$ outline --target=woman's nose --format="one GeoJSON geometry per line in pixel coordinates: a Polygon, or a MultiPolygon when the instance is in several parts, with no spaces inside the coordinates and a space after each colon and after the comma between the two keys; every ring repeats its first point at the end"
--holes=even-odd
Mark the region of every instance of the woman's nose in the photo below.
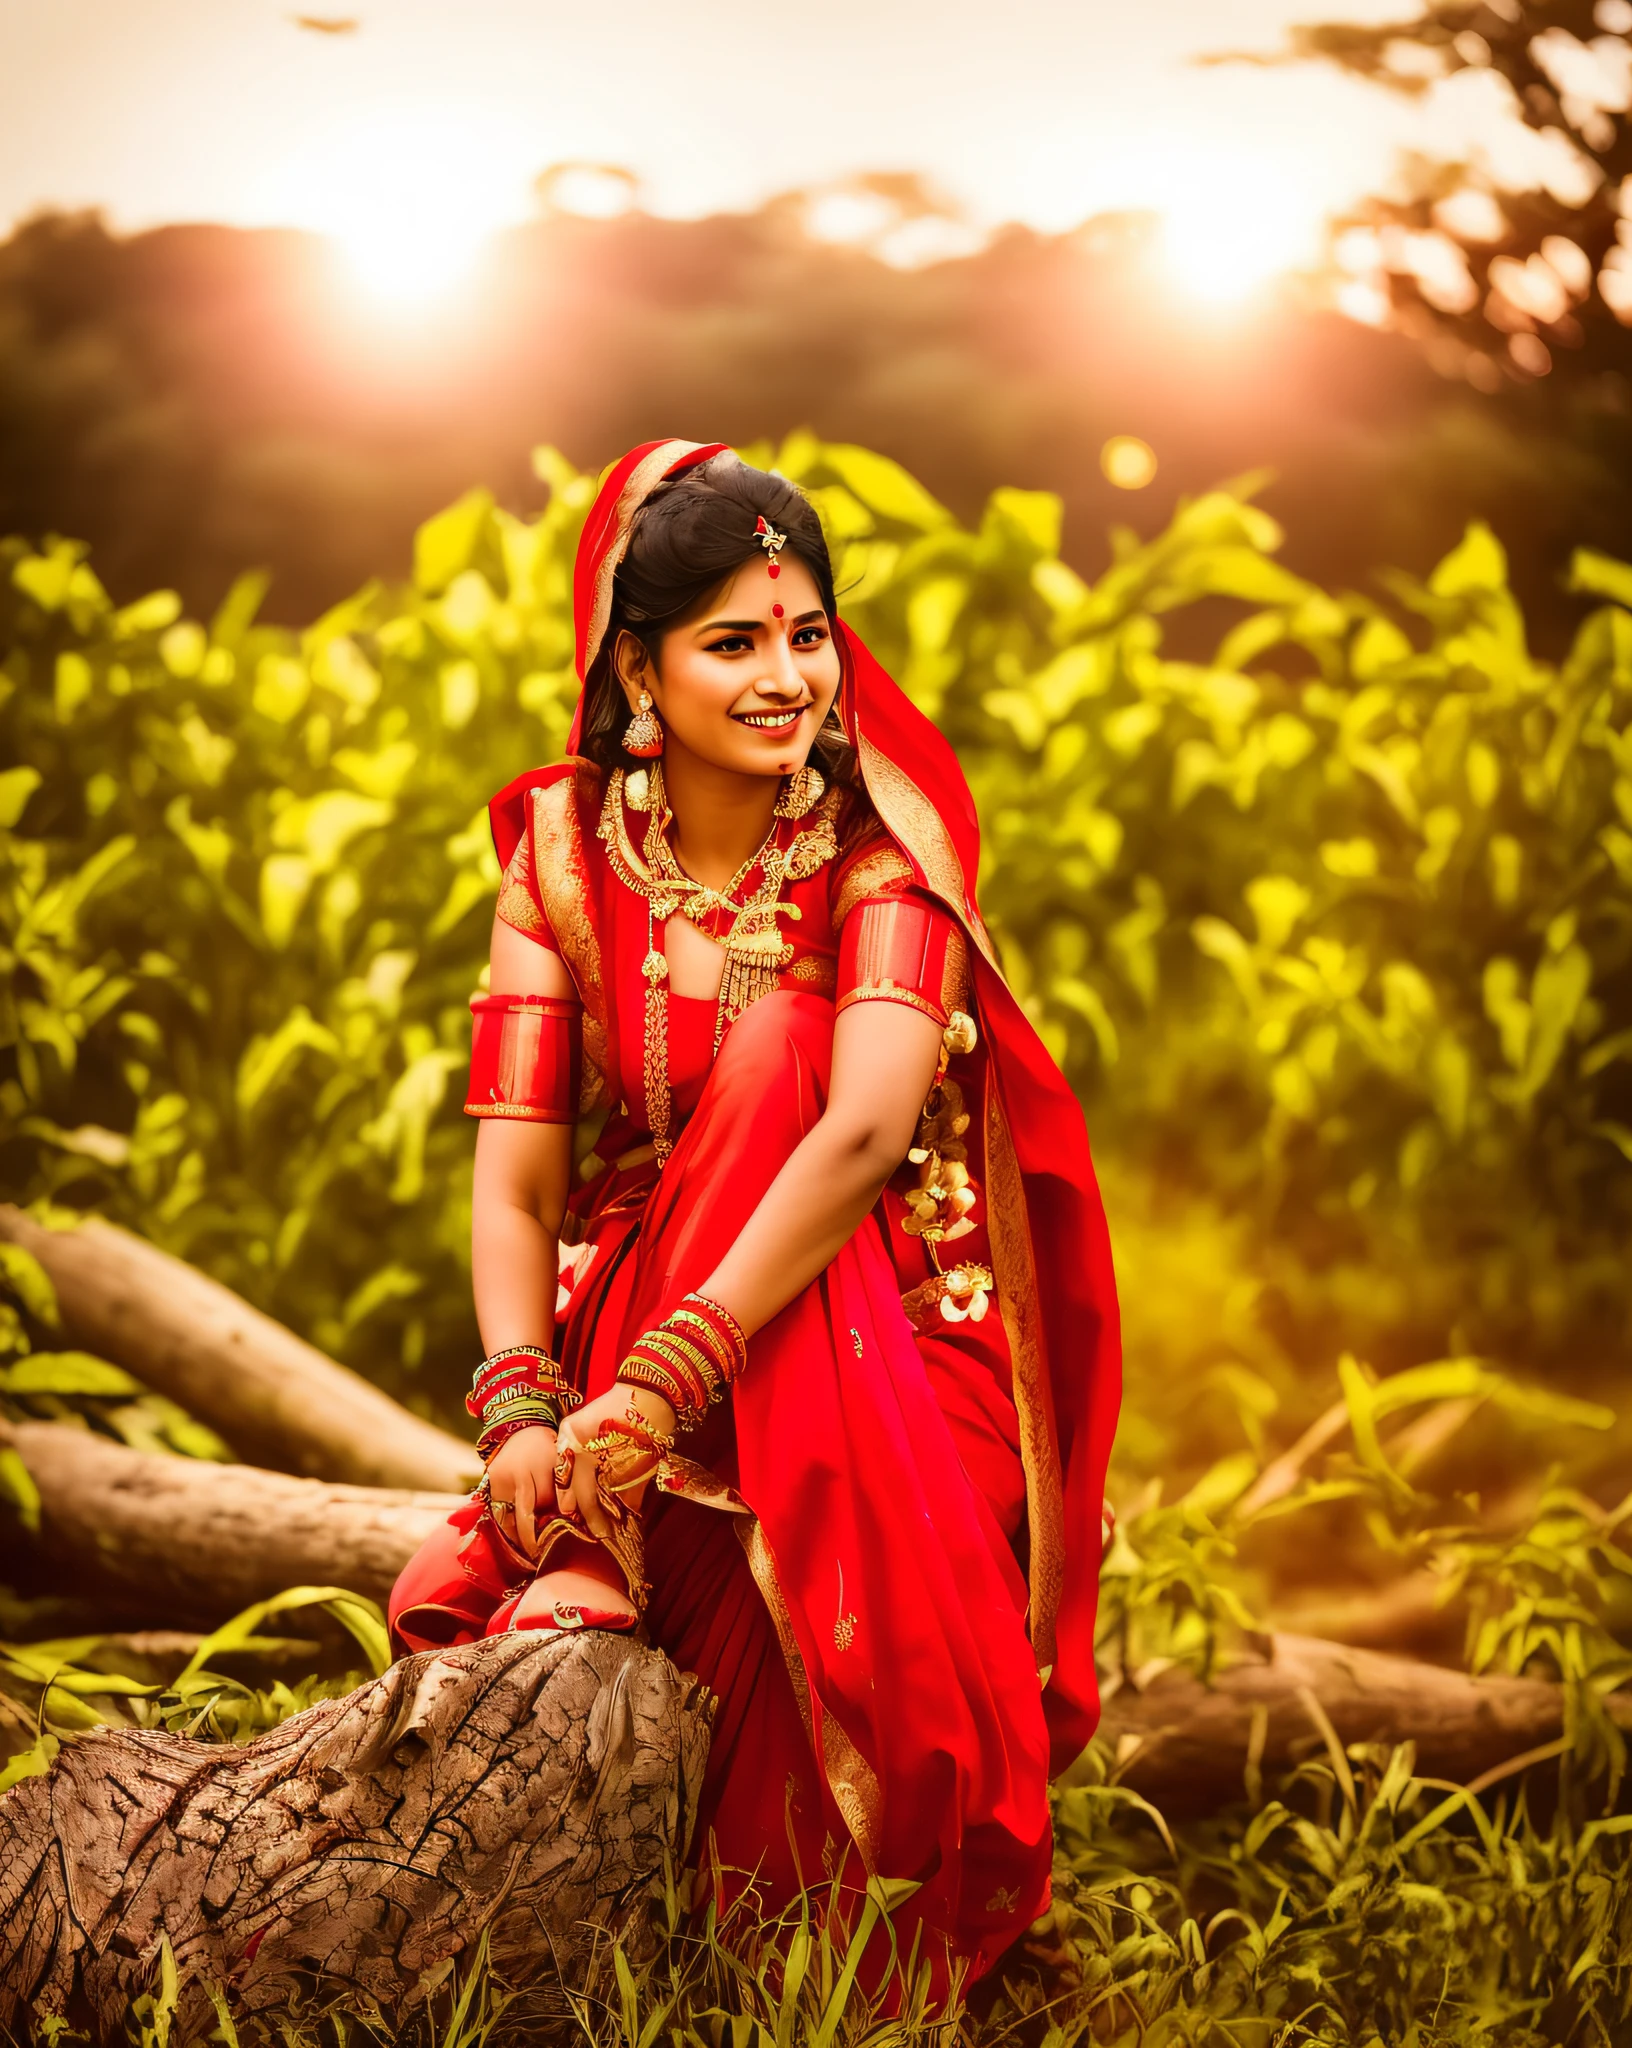
{"type": "Polygon", "coordinates": [[[766,694],[781,698],[802,696],[805,692],[805,685],[794,659],[793,652],[784,635],[776,634],[769,643],[765,669],[755,685],[756,689],[766,694]]]}

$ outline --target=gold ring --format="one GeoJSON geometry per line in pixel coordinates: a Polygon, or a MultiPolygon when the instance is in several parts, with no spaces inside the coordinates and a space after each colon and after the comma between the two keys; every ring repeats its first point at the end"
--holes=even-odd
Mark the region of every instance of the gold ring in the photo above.
{"type": "Polygon", "coordinates": [[[515,1512],[514,1502],[508,1500],[498,1499],[490,1499],[490,1508],[495,1517],[511,1514],[515,1512]]]}

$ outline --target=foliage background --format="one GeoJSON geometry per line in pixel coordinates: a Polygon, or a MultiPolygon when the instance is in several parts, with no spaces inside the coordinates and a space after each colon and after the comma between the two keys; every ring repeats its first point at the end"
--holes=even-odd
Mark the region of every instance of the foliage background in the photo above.
{"type": "MultiPolygon", "coordinates": [[[[1571,567],[1578,626],[1559,660],[1534,655],[1495,534],[1477,522],[1423,580],[1391,573],[1379,598],[1327,590],[1286,568],[1251,481],[1198,495],[1149,539],[1122,530],[1093,582],[1062,560],[1059,500],[1001,487],[967,525],[888,458],[803,432],[746,450],[811,490],[834,546],[847,615],[960,748],[986,821],[983,896],[1010,975],[1088,1105],[1111,1209],[1127,1318],[1130,1392],[1113,1480],[1124,1526],[1107,1568],[1105,1656],[1116,1675],[1174,1656],[1207,1667],[1249,1621],[1367,1616],[1439,1657],[1562,1678],[1572,1689],[1572,1751],[1558,1803],[1505,1793],[1478,1823],[1394,1757],[1316,1756],[1282,1797],[1175,1835],[1087,1761],[1060,1803],[1062,1921],[1076,1983],[1022,1974],[988,2022],[1048,2037],[1043,2003],[1066,1996],[1070,2038],[1197,2040],[1227,2022],[1249,2040],[1612,2041],[1631,2008],[1632,1904],[1622,1843],[1625,1749],[1601,1702],[1632,1673],[1624,1368],[1632,1130],[1628,886],[1632,881],[1632,567],[1584,550],[1571,567]],[[1278,1495],[1266,1471],[1313,1424],[1278,1495]]],[[[0,543],[0,1179],[22,1200],[109,1213],[204,1267],[420,1409],[454,1424],[476,1338],[468,1307],[469,1140],[458,1089],[497,875],[481,806],[490,790],[562,748],[572,705],[569,564],[594,481],[548,448],[534,458],[546,507],[521,518],[476,489],[418,530],[411,583],[367,586],[301,630],[260,621],[264,577],[242,576],[206,620],[168,591],[115,604],[77,542],[0,543]]],[[[258,1615],[201,1650],[176,1684],[108,1679],[89,1636],[12,1648],[5,1682],[61,1732],[112,1711],[239,1737],[301,1705],[325,1679],[260,1689],[243,1673],[258,1615]]],[[[11,1257],[0,1405],[206,1456],[230,1451],[106,1364],[54,1348],[51,1302],[11,1257]]],[[[772,1965],[755,1990],[705,1941],[632,1989],[639,2022],[729,1997],[787,2040],[885,2024],[871,2006],[787,2007],[772,1965]]],[[[629,2026],[620,1988],[591,2028],[629,2026]]]]}
{"type": "MultiPolygon", "coordinates": [[[[871,451],[802,434],[752,450],[811,488],[831,535],[851,620],[961,749],[986,821],[984,897],[1010,974],[1087,1103],[1117,1221],[1133,1361],[1121,1483],[1161,1475],[1169,1488],[1308,1420],[1345,1352],[1381,1370],[1474,1354],[1586,1398],[1613,1394],[1629,1329],[1624,1243],[1632,1194],[1627,885],[1632,878],[1632,766],[1624,738],[1632,650],[1632,569],[1583,551],[1573,570],[1584,616],[1561,663],[1532,655],[1495,536],[1476,525],[1424,582],[1394,574],[1388,603],[1323,590],[1278,564],[1279,528],[1242,490],[1203,494],[1149,541],[1120,533],[1113,565],[1091,585],[1061,560],[1058,501],[1006,488],[965,528],[910,475],[871,451]]],[[[5,965],[2,1171],[27,1199],[104,1208],[193,1260],[418,1407],[452,1418],[474,1340],[466,1281],[470,1149],[457,1094],[497,873],[481,806],[490,790],[561,749],[571,709],[568,570],[593,480],[541,450],[544,513],[520,519],[475,490],[419,530],[411,586],[367,586],[301,632],[257,622],[263,578],[242,577],[208,623],[162,592],[116,607],[77,544],[5,544],[1,593],[5,965]]],[[[1625,1448],[1611,1433],[1573,1474],[1609,1474],[1625,1448]]]]}

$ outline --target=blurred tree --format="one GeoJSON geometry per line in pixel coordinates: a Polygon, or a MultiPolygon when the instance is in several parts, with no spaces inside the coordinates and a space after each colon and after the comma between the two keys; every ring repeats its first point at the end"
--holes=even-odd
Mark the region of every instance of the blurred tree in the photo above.
{"type": "Polygon", "coordinates": [[[1342,288],[1357,311],[1373,298],[1375,311],[1427,341],[1434,362],[1491,391],[1507,377],[1529,380],[1555,373],[1579,395],[1586,386],[1605,413],[1625,414],[1632,354],[1632,139],[1624,118],[1632,104],[1632,0],[1433,0],[1413,19],[1373,25],[1322,23],[1293,30],[1291,58],[1320,58],[1399,93],[1421,97],[1455,74],[1484,73],[1496,85],[1491,97],[1532,135],[1524,160],[1532,182],[1526,190],[1491,161],[1406,160],[1404,197],[1373,199],[1339,232],[1336,254],[1350,281],[1342,288]]]}
{"type": "Polygon", "coordinates": [[[1295,535],[1299,568],[1328,585],[1359,583],[1379,559],[1426,565],[1451,546],[1471,515],[1487,516],[1512,544],[1515,580],[1541,646],[1565,645],[1572,617],[1558,586],[1573,543],[1617,549],[1629,518],[1628,475],[1592,434],[1438,377],[1412,342],[1282,298],[1222,314],[1190,303],[1163,272],[1148,218],[1108,217],[1056,236],[1011,227],[959,256],[970,232],[914,182],[897,177],[779,198],[750,214],[670,222],[627,206],[613,218],[584,218],[547,182],[541,217],[496,244],[487,268],[441,305],[409,316],[371,304],[319,238],[186,225],[119,239],[94,217],[42,216],[0,246],[0,530],[85,537],[115,597],[169,584],[206,616],[245,562],[272,571],[268,616],[305,621],[371,575],[406,571],[414,526],[478,477],[517,510],[538,502],[527,452],[544,439],[595,469],[633,441],[666,431],[743,441],[800,427],[889,451],[966,519],[1008,481],[1057,491],[1066,506],[1066,555],[1086,571],[1102,563],[1104,530],[1134,513],[1146,530],[1223,477],[1268,467],[1267,503],[1295,535]],[[1100,469],[1104,443],[1131,433],[1156,450],[1156,479],[1139,493],[1117,488],[1100,469]]]}

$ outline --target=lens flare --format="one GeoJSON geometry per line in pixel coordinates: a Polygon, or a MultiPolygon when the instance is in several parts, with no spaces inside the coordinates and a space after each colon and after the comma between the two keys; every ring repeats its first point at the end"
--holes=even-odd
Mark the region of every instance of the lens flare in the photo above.
{"type": "Polygon", "coordinates": [[[1147,442],[1133,435],[1117,435],[1106,441],[1100,453],[1100,468],[1108,481],[1117,488],[1131,490],[1144,488],[1154,480],[1158,467],[1156,454],[1147,442]]]}

